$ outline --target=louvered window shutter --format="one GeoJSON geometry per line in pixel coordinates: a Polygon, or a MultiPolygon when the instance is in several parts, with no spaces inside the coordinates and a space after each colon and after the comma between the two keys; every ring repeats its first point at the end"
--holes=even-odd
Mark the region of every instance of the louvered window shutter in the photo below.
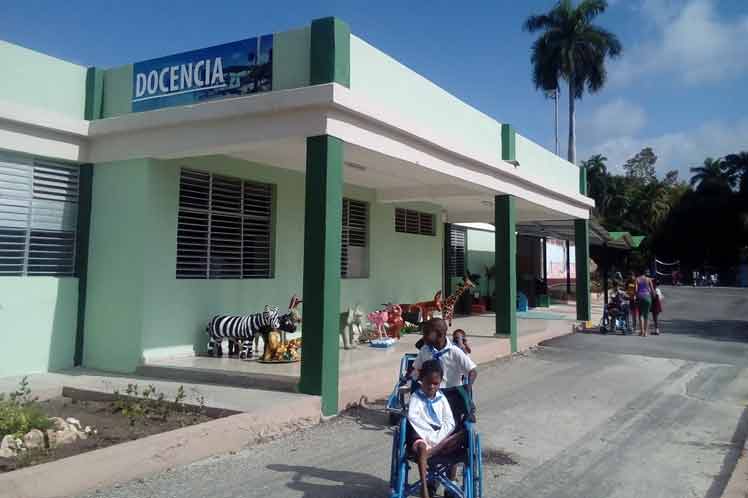
{"type": "Polygon", "coordinates": [[[254,182],[183,168],[180,179],[180,197],[177,245],[177,278],[229,279],[252,278],[273,278],[272,244],[272,218],[273,190],[272,185],[254,182]]]}
{"type": "Polygon", "coordinates": [[[341,277],[357,278],[368,277],[368,204],[361,201],[343,198],[341,250],[341,277]]]}
{"type": "Polygon", "coordinates": [[[435,214],[422,212],[401,208],[395,208],[395,228],[396,232],[425,235],[436,236],[435,225],[435,214]]]}
{"type": "Polygon", "coordinates": [[[0,157],[0,275],[75,276],[76,236],[79,200],[79,167],[54,162],[17,158],[0,157]]]}
{"type": "Polygon", "coordinates": [[[449,248],[447,260],[447,271],[449,276],[454,277],[460,277],[464,276],[465,270],[465,262],[467,232],[465,228],[452,226],[448,234],[449,248]]]}

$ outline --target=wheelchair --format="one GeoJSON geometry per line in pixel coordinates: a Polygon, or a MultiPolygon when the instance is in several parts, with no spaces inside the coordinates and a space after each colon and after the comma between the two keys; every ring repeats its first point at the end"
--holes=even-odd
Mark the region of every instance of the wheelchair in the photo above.
{"type": "Polygon", "coordinates": [[[600,332],[603,334],[619,332],[624,335],[633,331],[629,320],[630,314],[629,306],[627,302],[616,303],[610,302],[604,308],[602,317],[600,321],[600,332]]]}
{"type": "MultiPolygon", "coordinates": [[[[408,373],[415,359],[416,354],[405,354],[401,361],[399,380],[388,400],[386,409],[396,421],[393,435],[390,474],[390,498],[405,498],[411,496],[420,496],[421,483],[415,458],[408,447],[407,432],[409,428],[407,417],[408,402],[410,393],[410,381],[408,373]],[[409,479],[412,470],[418,478],[410,484],[409,479]]],[[[473,422],[465,420],[460,423],[465,431],[465,439],[459,449],[448,455],[439,455],[429,459],[427,479],[432,486],[441,485],[455,497],[464,498],[482,498],[482,459],[480,437],[473,422]],[[462,484],[460,485],[450,480],[449,473],[451,466],[461,463],[463,465],[462,484]]]]}
{"type": "Polygon", "coordinates": [[[388,398],[385,409],[389,414],[390,425],[393,426],[398,424],[403,414],[407,413],[407,397],[409,396],[411,388],[411,379],[409,375],[412,369],[413,363],[417,357],[417,353],[406,353],[402,358],[400,364],[398,380],[392,392],[388,398]]]}

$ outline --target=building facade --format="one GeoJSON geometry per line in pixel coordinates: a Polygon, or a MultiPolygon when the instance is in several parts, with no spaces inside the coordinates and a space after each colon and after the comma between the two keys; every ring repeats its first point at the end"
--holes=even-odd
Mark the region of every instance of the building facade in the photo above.
{"type": "MultiPolygon", "coordinates": [[[[129,373],[149,359],[205,352],[205,323],[212,314],[257,312],[266,304],[284,305],[294,293],[302,295],[304,349],[299,390],[322,395],[324,413],[337,411],[339,311],[356,303],[371,311],[384,302],[410,302],[429,299],[444,283],[445,223],[488,222],[496,227],[494,246],[497,332],[516,339],[516,224],[554,220],[576,227],[577,276],[586,272],[589,209],[594,205],[585,192],[579,169],[518,134],[510,124],[496,122],[352,34],[343,21],[327,17],[302,28],[109,69],[82,67],[0,41],[0,63],[5,69],[0,94],[0,375],[16,375],[79,366],[129,373]]],[[[588,279],[577,278],[580,319],[589,319],[588,279]]]]}

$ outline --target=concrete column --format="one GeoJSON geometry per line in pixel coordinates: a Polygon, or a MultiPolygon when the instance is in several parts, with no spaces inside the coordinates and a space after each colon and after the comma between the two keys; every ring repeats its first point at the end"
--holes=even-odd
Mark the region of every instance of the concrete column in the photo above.
{"type": "Polygon", "coordinates": [[[569,240],[565,240],[565,252],[566,256],[565,260],[566,264],[566,292],[567,296],[571,294],[571,287],[570,264],[570,244],[569,240]]]}
{"type": "Polygon", "coordinates": [[[302,393],[321,395],[323,415],[337,414],[338,406],[339,359],[340,272],[341,240],[343,142],[335,137],[323,135],[307,138],[307,147],[303,292],[303,312],[304,318],[303,349],[299,389],[302,393]]]}
{"type": "Polygon", "coordinates": [[[587,321],[591,319],[590,298],[589,256],[588,220],[582,220],[578,219],[574,221],[575,231],[575,249],[576,271],[576,301],[577,319],[587,321]]]}
{"type": "Polygon", "coordinates": [[[542,276],[546,289],[546,293],[549,293],[547,288],[548,284],[547,269],[548,264],[547,261],[547,238],[543,236],[542,241],[542,250],[543,254],[542,257],[543,265],[542,272],[542,276]]]}
{"type": "MultiPolygon", "coordinates": [[[[574,221],[575,233],[576,286],[576,299],[577,319],[587,321],[591,320],[590,297],[589,254],[589,224],[588,220],[577,219],[574,221]]],[[[579,169],[579,180],[580,194],[587,196],[587,181],[586,168],[582,165],[579,169]]]]}
{"type": "Polygon", "coordinates": [[[511,351],[516,352],[518,348],[517,337],[516,303],[517,289],[516,264],[516,248],[517,244],[515,206],[514,196],[506,195],[495,196],[495,217],[494,221],[495,229],[495,273],[496,297],[495,310],[497,335],[509,336],[510,340],[511,351]]]}
{"type": "Polygon", "coordinates": [[[603,243],[602,250],[602,266],[603,291],[604,295],[604,304],[607,305],[609,300],[609,290],[608,286],[609,268],[609,259],[608,248],[607,243],[603,243]]]}

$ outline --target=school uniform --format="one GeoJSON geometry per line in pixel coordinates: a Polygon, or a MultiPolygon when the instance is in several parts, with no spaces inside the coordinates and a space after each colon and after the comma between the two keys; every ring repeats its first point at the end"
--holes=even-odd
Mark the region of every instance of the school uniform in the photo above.
{"type": "MultiPolygon", "coordinates": [[[[437,360],[441,363],[444,374],[442,381],[441,388],[451,388],[461,386],[467,378],[470,371],[476,368],[476,365],[469,356],[447,338],[445,347],[439,350],[429,345],[425,345],[420,348],[418,355],[413,364],[415,371],[420,370],[424,362],[433,359],[437,360]]],[[[414,371],[414,376],[418,376],[414,371]]]]}
{"type": "Polygon", "coordinates": [[[434,398],[430,398],[419,388],[410,398],[407,417],[411,430],[408,434],[408,447],[414,450],[413,445],[419,440],[423,440],[429,448],[436,446],[454,431],[456,424],[448,401],[442,393],[438,392],[434,398]]]}
{"type": "Polygon", "coordinates": [[[418,372],[425,361],[434,359],[440,362],[444,373],[441,385],[442,392],[446,397],[451,407],[455,419],[462,422],[464,416],[474,415],[475,407],[470,398],[462,386],[467,380],[470,371],[476,368],[476,365],[468,355],[446,338],[446,345],[440,351],[429,345],[424,345],[420,350],[413,364],[414,370],[413,374],[416,379],[418,372]]]}

